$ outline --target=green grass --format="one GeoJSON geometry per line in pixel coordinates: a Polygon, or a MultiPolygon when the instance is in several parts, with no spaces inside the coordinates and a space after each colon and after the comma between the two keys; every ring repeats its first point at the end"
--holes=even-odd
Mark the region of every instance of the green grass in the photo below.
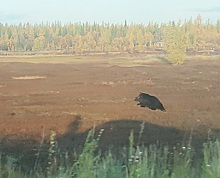
{"type": "Polygon", "coordinates": [[[133,57],[126,56],[122,57],[118,56],[72,56],[64,56],[66,55],[60,56],[54,56],[48,55],[50,56],[40,55],[42,56],[35,55],[37,56],[10,56],[6,57],[2,56],[0,59],[0,62],[11,62],[32,63],[39,64],[37,63],[57,64],[66,64],[85,63],[89,63],[92,61],[93,63],[97,63],[101,65],[104,63],[105,67],[108,63],[111,67],[111,65],[126,66],[134,66],[145,65],[151,62],[158,61],[158,55],[148,55],[143,57],[139,56],[133,57]]]}
{"type": "Polygon", "coordinates": [[[187,146],[183,146],[175,147],[171,149],[167,146],[162,147],[162,148],[157,145],[151,145],[147,147],[142,146],[134,147],[133,133],[132,130],[129,138],[130,142],[129,149],[121,148],[121,156],[116,156],[109,151],[104,154],[97,152],[98,147],[98,143],[102,133],[102,130],[98,137],[94,139],[94,132],[93,130],[89,132],[82,151],[80,155],[75,158],[75,160],[67,160],[71,157],[65,156],[66,161],[60,161],[58,164],[58,154],[56,154],[55,133],[51,133],[51,138],[50,147],[48,151],[48,161],[47,168],[43,171],[39,169],[31,170],[33,171],[24,173],[12,164],[16,161],[14,159],[8,156],[6,162],[0,164],[0,178],[26,178],[30,177],[43,178],[47,177],[52,178],[128,178],[216,178],[220,177],[220,143],[218,140],[214,141],[209,141],[203,145],[203,148],[200,156],[203,156],[197,161],[195,160],[197,152],[189,145],[187,146]]]}
{"type": "MultiPolygon", "coordinates": [[[[77,63],[77,62],[79,63],[86,62],[90,61],[90,57],[85,58],[87,57],[68,56],[47,56],[44,55],[40,56],[18,56],[2,57],[0,58],[0,62],[17,62],[34,63],[38,64],[39,63],[58,64],[62,64],[77,63]]],[[[97,58],[96,60],[95,58],[91,60],[97,61],[102,60],[97,58]]]]}

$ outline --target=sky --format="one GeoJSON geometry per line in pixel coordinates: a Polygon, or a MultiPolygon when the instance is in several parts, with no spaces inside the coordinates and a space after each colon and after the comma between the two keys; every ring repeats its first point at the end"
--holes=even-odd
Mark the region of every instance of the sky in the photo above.
{"type": "Polygon", "coordinates": [[[194,19],[200,14],[204,22],[205,21],[209,20],[214,23],[220,18],[220,0],[0,0],[0,17],[0,23],[4,24],[6,23],[11,24],[26,23],[28,22],[33,24],[59,21],[65,23],[87,22],[91,23],[95,22],[100,23],[105,22],[122,24],[126,21],[130,23],[148,24],[149,22],[160,23],[166,23],[170,21],[183,21],[190,18],[194,19]]]}

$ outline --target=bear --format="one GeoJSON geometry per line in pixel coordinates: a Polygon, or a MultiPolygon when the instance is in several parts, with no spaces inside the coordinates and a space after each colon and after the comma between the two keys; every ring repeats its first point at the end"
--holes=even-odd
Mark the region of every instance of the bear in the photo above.
{"type": "Polygon", "coordinates": [[[164,112],[166,112],[166,110],[163,105],[157,97],[144,93],[140,92],[139,96],[135,97],[134,101],[138,101],[140,103],[136,104],[142,107],[147,107],[152,110],[154,110],[158,109],[164,112]]]}

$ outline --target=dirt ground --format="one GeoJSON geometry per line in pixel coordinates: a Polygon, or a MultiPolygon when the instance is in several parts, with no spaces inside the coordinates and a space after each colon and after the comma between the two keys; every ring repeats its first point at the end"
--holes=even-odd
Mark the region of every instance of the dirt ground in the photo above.
{"type": "MultiPolygon", "coordinates": [[[[134,130],[136,140],[148,144],[158,141],[170,143],[182,142],[186,137],[186,133],[195,134],[198,138],[201,134],[206,136],[211,130],[219,133],[220,125],[220,60],[187,60],[183,65],[173,66],[162,60],[149,60],[146,58],[137,59],[133,57],[129,59],[113,57],[100,57],[95,60],[91,57],[85,57],[82,59],[74,57],[68,57],[68,62],[54,62],[52,57],[44,61],[38,57],[39,62],[35,62],[21,57],[19,58],[0,58],[0,143],[2,147],[6,146],[17,147],[17,144],[24,144],[31,140],[39,145],[40,141],[49,138],[50,132],[52,130],[56,131],[58,143],[64,147],[69,147],[83,143],[85,136],[90,129],[94,127],[98,130],[105,128],[99,144],[103,146],[114,145],[122,145],[128,143],[129,131],[134,130]],[[134,99],[140,92],[145,92],[157,96],[166,108],[167,112],[155,111],[145,108],[138,107],[134,99]]],[[[62,56],[58,59],[62,61],[62,56]]]]}

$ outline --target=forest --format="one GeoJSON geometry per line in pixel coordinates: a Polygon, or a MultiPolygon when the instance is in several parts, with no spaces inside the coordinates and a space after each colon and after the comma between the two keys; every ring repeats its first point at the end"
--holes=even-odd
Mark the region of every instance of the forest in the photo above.
{"type": "MultiPolygon", "coordinates": [[[[61,22],[34,24],[27,23],[23,24],[4,24],[0,23],[0,54],[17,53],[15,52],[24,53],[31,52],[36,53],[44,51],[50,53],[54,53],[61,52],[61,53],[81,55],[87,53],[93,53],[126,52],[134,53],[135,52],[160,51],[164,51],[167,41],[167,36],[173,35],[165,32],[170,29],[170,27],[181,30],[183,38],[179,40],[184,40],[185,50],[194,52],[205,51],[212,52],[220,50],[220,19],[215,23],[209,21],[203,22],[202,18],[199,14],[195,19],[186,20],[183,22],[172,22],[159,24],[151,22],[146,25],[142,24],[128,24],[126,20],[123,24],[115,24],[105,23],[99,24],[95,22],[93,23],[74,23],[62,24],[61,22]]],[[[175,41],[169,41],[169,43],[175,43],[175,41]]]]}

